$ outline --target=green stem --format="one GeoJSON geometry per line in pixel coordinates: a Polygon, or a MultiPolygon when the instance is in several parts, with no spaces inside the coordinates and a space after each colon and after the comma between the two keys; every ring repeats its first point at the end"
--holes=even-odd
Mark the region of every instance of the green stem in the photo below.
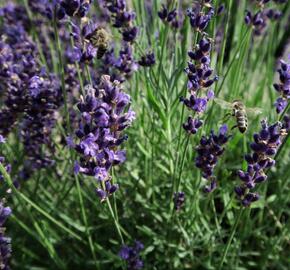
{"type": "Polygon", "coordinates": [[[3,165],[0,162],[0,171],[7,182],[9,186],[13,191],[17,197],[19,201],[23,200],[25,202],[24,205],[27,203],[37,211],[49,220],[60,228],[68,233],[76,239],[80,241],[83,241],[82,238],[55,219],[32,201],[17,189],[14,185],[11,179],[9,174],[6,171],[3,165]]]}
{"type": "Polygon", "coordinates": [[[234,224],[231,231],[230,236],[223,251],[222,259],[221,260],[219,265],[218,270],[221,270],[225,259],[227,255],[229,249],[234,236],[236,232],[236,230],[242,215],[244,211],[244,208],[240,208],[238,214],[238,215],[234,224]]]}
{"type": "Polygon", "coordinates": [[[71,132],[71,128],[69,114],[67,102],[67,93],[65,87],[65,74],[63,61],[62,56],[62,52],[61,45],[58,32],[57,26],[56,9],[54,12],[54,18],[53,22],[54,32],[59,61],[59,66],[60,70],[59,71],[61,75],[61,84],[64,102],[64,106],[66,122],[67,127],[69,135],[71,132]]]}
{"type": "Polygon", "coordinates": [[[124,244],[124,240],[122,234],[119,224],[114,214],[109,198],[106,198],[106,201],[112,217],[114,221],[116,228],[122,244],[124,244]]]}
{"type": "Polygon", "coordinates": [[[93,244],[92,237],[89,230],[88,225],[88,223],[85,209],[83,200],[82,191],[81,191],[79,179],[77,175],[75,175],[75,179],[77,188],[78,195],[81,209],[83,221],[86,229],[86,232],[88,239],[89,244],[94,261],[97,269],[99,269],[99,265],[97,261],[97,259],[95,253],[95,249],[93,244]]]}

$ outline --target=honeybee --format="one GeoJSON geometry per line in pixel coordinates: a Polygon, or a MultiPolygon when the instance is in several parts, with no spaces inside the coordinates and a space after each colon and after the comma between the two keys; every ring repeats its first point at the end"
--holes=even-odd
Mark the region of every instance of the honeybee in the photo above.
{"type": "Polygon", "coordinates": [[[97,58],[99,59],[103,57],[103,56],[106,52],[108,48],[110,40],[110,36],[108,32],[103,28],[101,27],[97,27],[90,35],[88,38],[92,45],[96,48],[97,48],[97,58]]]}
{"type": "Polygon", "coordinates": [[[235,100],[231,103],[221,99],[215,97],[214,101],[224,109],[230,109],[233,111],[225,116],[231,116],[235,117],[236,121],[236,125],[232,127],[232,129],[237,128],[238,128],[241,133],[243,133],[247,131],[248,125],[248,118],[247,113],[255,115],[262,113],[262,110],[259,108],[246,108],[246,107],[241,100],[235,100]]]}

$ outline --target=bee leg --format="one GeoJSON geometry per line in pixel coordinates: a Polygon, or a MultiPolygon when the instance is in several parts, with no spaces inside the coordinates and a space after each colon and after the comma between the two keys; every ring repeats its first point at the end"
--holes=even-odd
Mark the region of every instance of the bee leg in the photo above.
{"type": "Polygon", "coordinates": [[[223,122],[227,122],[229,120],[232,115],[231,113],[229,113],[225,114],[225,116],[223,118],[223,122]]]}
{"type": "Polygon", "coordinates": [[[238,127],[238,125],[234,125],[231,129],[232,131],[233,129],[238,127]]]}

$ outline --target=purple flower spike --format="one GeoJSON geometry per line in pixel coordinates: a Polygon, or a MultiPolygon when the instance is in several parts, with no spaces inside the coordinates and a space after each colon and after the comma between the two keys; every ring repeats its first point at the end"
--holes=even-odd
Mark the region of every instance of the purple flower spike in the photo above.
{"type": "Polygon", "coordinates": [[[9,265],[9,261],[11,256],[12,251],[11,246],[11,239],[10,237],[6,237],[4,233],[5,233],[6,228],[3,227],[7,219],[12,213],[11,208],[9,207],[4,207],[3,200],[0,203],[0,236],[1,264],[1,268],[4,269],[10,269],[9,265]]]}
{"type": "MultiPolygon", "coordinates": [[[[264,119],[261,123],[262,130],[258,133],[254,134],[253,138],[255,142],[250,145],[253,152],[251,155],[249,154],[245,156],[245,160],[247,161],[248,165],[247,171],[238,170],[237,173],[238,176],[242,182],[242,185],[235,188],[236,193],[238,198],[243,206],[250,206],[251,204],[259,199],[259,195],[252,192],[256,185],[266,181],[267,177],[265,169],[268,169],[275,165],[275,162],[273,158],[282,142],[283,137],[286,135],[289,130],[289,126],[287,127],[287,121],[283,123],[278,122],[274,124],[269,126],[264,119]]],[[[286,114],[286,121],[288,116],[286,114]]]]}
{"type": "Polygon", "coordinates": [[[150,67],[154,65],[155,63],[155,57],[154,53],[150,53],[146,54],[144,57],[143,55],[139,61],[138,60],[139,65],[146,67],[150,67]]]}
{"type": "Polygon", "coordinates": [[[185,202],[185,193],[183,192],[176,192],[175,191],[173,200],[174,202],[174,207],[176,211],[180,211],[182,207],[185,202]]]}
{"type": "Polygon", "coordinates": [[[289,101],[290,97],[290,64],[288,64],[282,60],[280,60],[280,69],[278,69],[278,71],[280,79],[280,83],[275,83],[274,86],[275,90],[279,93],[280,97],[278,97],[275,103],[276,111],[279,115],[285,109],[289,101]]]}
{"type": "MultiPolygon", "coordinates": [[[[214,82],[218,80],[218,76],[214,76],[211,78],[213,71],[210,67],[210,55],[211,45],[210,40],[206,38],[202,38],[194,51],[189,51],[188,54],[192,61],[188,62],[188,66],[185,69],[188,79],[187,88],[188,86],[189,97],[187,98],[181,97],[180,100],[190,110],[194,111],[200,115],[205,112],[209,101],[214,98],[214,92],[210,89],[208,89],[214,82]]],[[[201,125],[200,120],[196,119],[194,124],[193,121],[190,117],[187,122],[188,123],[183,124],[184,129],[190,133],[195,134],[197,130],[201,125]]]]}
{"type": "Polygon", "coordinates": [[[128,270],[138,270],[143,268],[143,262],[140,258],[140,254],[139,253],[144,249],[144,245],[139,241],[135,241],[134,246],[131,247],[124,244],[119,252],[119,256],[122,257],[120,258],[126,261],[128,270]]]}
{"type": "Polygon", "coordinates": [[[97,180],[98,187],[96,192],[102,201],[112,194],[117,191],[119,185],[111,183],[110,170],[112,167],[123,163],[126,159],[126,152],[119,149],[122,143],[127,140],[127,135],[122,134],[125,129],[130,126],[135,117],[134,112],[129,109],[130,103],[130,96],[123,92],[119,81],[115,80],[112,82],[110,76],[105,75],[101,77],[100,83],[96,87],[88,86],[85,88],[87,92],[85,97],[81,97],[81,99],[77,106],[80,112],[80,119],[78,128],[75,133],[76,135],[75,141],[70,140],[70,146],[74,148],[80,156],[80,161],[75,163],[74,172],[92,176],[97,180]]]}
{"type": "Polygon", "coordinates": [[[199,168],[202,172],[202,176],[209,181],[211,181],[209,185],[205,187],[204,191],[208,193],[212,191],[216,188],[217,184],[216,180],[213,174],[214,169],[218,161],[219,157],[223,154],[224,150],[224,146],[228,141],[230,137],[227,134],[227,126],[223,125],[220,129],[217,135],[212,131],[208,137],[202,136],[200,141],[200,145],[196,148],[198,155],[195,160],[195,164],[197,168],[199,168]]]}
{"type": "Polygon", "coordinates": [[[159,18],[164,22],[162,23],[167,23],[173,28],[179,28],[182,24],[182,18],[179,13],[181,12],[174,9],[170,11],[169,12],[168,8],[163,5],[162,4],[162,8],[158,13],[159,18]]]}

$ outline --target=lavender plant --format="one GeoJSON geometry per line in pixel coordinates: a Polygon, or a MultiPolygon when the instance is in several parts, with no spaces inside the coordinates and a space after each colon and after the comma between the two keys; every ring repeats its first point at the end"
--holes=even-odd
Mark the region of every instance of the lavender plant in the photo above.
{"type": "Polygon", "coordinates": [[[74,145],[71,141],[70,146],[74,148],[81,156],[80,162],[76,162],[74,169],[75,173],[82,173],[90,176],[94,176],[98,184],[96,192],[102,201],[115,192],[118,188],[117,183],[112,183],[112,179],[110,175],[110,171],[113,166],[123,163],[126,160],[125,151],[117,149],[127,139],[127,135],[121,133],[132,123],[135,117],[135,113],[131,110],[125,111],[130,102],[130,96],[122,92],[120,82],[116,81],[111,82],[109,75],[104,75],[101,79],[100,84],[95,88],[92,86],[88,86],[86,96],[81,98],[81,101],[77,104],[81,115],[81,120],[78,128],[76,131],[76,136],[80,141],[74,145]]]}
{"type": "Polygon", "coordinates": [[[196,0],[173,1],[133,0],[52,0],[10,0],[0,2],[0,192],[13,210],[13,215],[3,199],[0,204],[1,228],[0,269],[161,269],[288,269],[289,221],[289,113],[289,30],[290,2],[283,0],[228,1],[196,0]],[[255,117],[248,114],[247,129],[243,134],[229,129],[235,121],[211,101],[215,98],[223,99],[230,104],[238,98],[245,106],[263,108],[263,114],[255,117]],[[13,257],[4,224],[13,240],[13,257]],[[274,78],[274,69],[278,70],[278,79],[274,78]]]}

